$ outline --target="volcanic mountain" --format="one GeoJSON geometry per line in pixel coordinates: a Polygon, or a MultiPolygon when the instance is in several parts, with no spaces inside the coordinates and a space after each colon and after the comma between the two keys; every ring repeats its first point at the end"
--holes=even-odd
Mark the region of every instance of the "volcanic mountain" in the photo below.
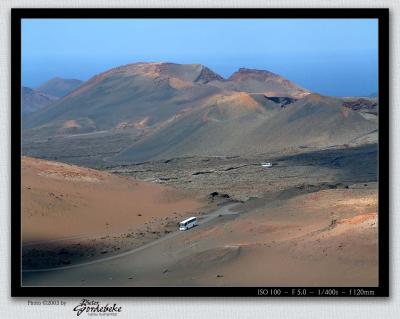
{"type": "Polygon", "coordinates": [[[304,97],[312,92],[305,89],[277,74],[264,70],[249,69],[245,68],[241,68],[233,74],[225,81],[212,83],[217,86],[236,91],[242,91],[252,93],[260,93],[269,96],[284,96],[298,98],[304,97]]]}
{"type": "Polygon", "coordinates": [[[58,77],[55,77],[44,83],[37,88],[38,90],[47,94],[50,95],[58,97],[62,97],[73,91],[83,83],[81,80],[73,79],[66,79],[58,77]]]}
{"type": "Polygon", "coordinates": [[[220,156],[284,151],[289,152],[306,147],[323,148],[346,144],[350,145],[377,141],[377,114],[363,112],[345,105],[342,99],[313,94],[276,74],[266,71],[241,69],[226,80],[205,66],[196,64],[152,63],[135,63],[114,68],[95,76],[55,103],[27,117],[23,131],[23,153],[31,156],[47,158],[88,165],[108,164],[195,155],[220,156]]]}
{"type": "Polygon", "coordinates": [[[21,92],[21,105],[22,107],[21,112],[23,116],[33,112],[37,111],[53,102],[58,99],[56,96],[49,95],[38,90],[27,87],[22,87],[21,92]]]}
{"type": "Polygon", "coordinates": [[[232,101],[223,102],[226,97],[207,107],[199,108],[172,122],[162,129],[150,135],[118,154],[113,160],[124,162],[134,161],[143,161],[156,158],[170,158],[178,156],[215,156],[257,154],[284,151],[290,152],[300,148],[323,148],[330,146],[356,143],[362,137],[375,139],[369,135],[376,134],[376,123],[365,118],[362,114],[343,107],[341,100],[317,95],[310,95],[292,104],[286,108],[270,104],[261,105],[245,93],[237,93],[229,97],[232,101]]]}
{"type": "Polygon", "coordinates": [[[217,80],[222,78],[202,65],[180,65],[169,63],[138,63],[115,68],[95,76],[83,84],[77,89],[62,99],[52,107],[32,116],[26,124],[28,128],[43,126],[50,127],[55,134],[65,127],[65,121],[75,121],[79,126],[81,131],[88,131],[107,130],[124,127],[133,127],[159,123],[175,115],[184,109],[197,104],[201,100],[222,90],[205,84],[211,80],[217,80]]]}

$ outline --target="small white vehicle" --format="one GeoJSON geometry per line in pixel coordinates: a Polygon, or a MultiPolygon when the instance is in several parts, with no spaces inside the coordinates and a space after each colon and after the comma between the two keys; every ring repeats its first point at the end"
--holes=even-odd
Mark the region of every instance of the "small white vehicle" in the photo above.
{"type": "Polygon", "coordinates": [[[182,231],[187,230],[198,225],[198,222],[196,217],[191,217],[179,223],[179,230],[182,231]]]}
{"type": "Polygon", "coordinates": [[[260,164],[262,165],[260,166],[268,168],[272,167],[272,163],[270,162],[265,162],[260,164]]]}

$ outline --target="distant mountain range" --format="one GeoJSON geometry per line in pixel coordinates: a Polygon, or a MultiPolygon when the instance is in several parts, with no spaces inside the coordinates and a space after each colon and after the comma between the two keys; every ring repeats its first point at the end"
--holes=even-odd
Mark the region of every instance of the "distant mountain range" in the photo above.
{"type": "Polygon", "coordinates": [[[49,95],[55,96],[60,98],[68,94],[74,90],[78,87],[83,83],[81,80],[73,79],[64,79],[59,77],[55,77],[44,83],[37,88],[40,91],[45,93],[49,95]]]}
{"type": "MultiPolygon", "coordinates": [[[[67,161],[80,164],[84,162],[94,166],[196,155],[214,156],[239,155],[285,151],[294,151],[299,148],[323,148],[341,145],[354,145],[375,142],[377,138],[377,101],[372,103],[370,99],[325,97],[311,92],[280,76],[268,71],[242,68],[225,79],[205,66],[196,64],[152,63],[136,63],[122,66],[103,72],[80,84],[68,81],[72,90],[64,96],[38,111],[27,115],[23,124],[23,152],[27,155],[67,161]]],[[[60,87],[65,88],[67,82],[59,79],[48,82],[40,87],[48,93],[60,94],[60,87]]]]}
{"type": "Polygon", "coordinates": [[[35,112],[48,105],[58,99],[58,97],[52,96],[38,90],[27,87],[22,87],[21,92],[22,115],[24,115],[35,112]]]}
{"type": "Polygon", "coordinates": [[[49,105],[60,98],[68,94],[81,85],[82,81],[74,79],[64,79],[56,77],[44,83],[37,88],[22,87],[21,94],[22,110],[22,114],[24,115],[35,112],[49,105]]]}

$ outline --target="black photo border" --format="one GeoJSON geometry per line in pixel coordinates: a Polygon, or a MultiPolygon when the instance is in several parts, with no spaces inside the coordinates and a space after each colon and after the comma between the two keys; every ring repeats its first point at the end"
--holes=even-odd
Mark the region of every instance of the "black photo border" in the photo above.
{"type": "Polygon", "coordinates": [[[248,297],[252,296],[265,297],[288,297],[299,296],[322,297],[329,296],[340,297],[357,296],[357,288],[375,292],[371,296],[389,297],[389,291],[389,10],[372,8],[332,9],[246,9],[242,8],[232,9],[130,9],[126,8],[110,9],[44,9],[11,9],[11,213],[11,297],[47,297],[51,296],[70,297],[90,296],[95,297],[193,297],[198,296],[215,297],[248,297]],[[155,18],[165,19],[174,18],[191,18],[195,19],[210,18],[222,18],[226,19],[239,18],[269,18],[350,19],[378,19],[379,33],[379,102],[381,106],[379,110],[379,157],[378,161],[379,171],[379,221],[378,225],[379,239],[379,287],[373,287],[211,287],[42,287],[22,286],[21,259],[21,118],[21,20],[30,18],[62,18],[66,19],[83,18],[138,18],[142,19],[155,18]]]}

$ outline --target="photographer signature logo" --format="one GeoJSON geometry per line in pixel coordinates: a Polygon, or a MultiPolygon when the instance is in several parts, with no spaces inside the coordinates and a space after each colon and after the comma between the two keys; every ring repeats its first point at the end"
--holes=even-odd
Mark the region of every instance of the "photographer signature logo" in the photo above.
{"type": "Polygon", "coordinates": [[[108,304],[102,305],[99,301],[87,299],[82,299],[80,303],[78,305],[74,307],[73,311],[76,312],[76,315],[79,316],[84,313],[91,316],[111,316],[109,315],[115,316],[122,311],[122,307],[117,305],[115,302],[113,305],[108,304]]]}

